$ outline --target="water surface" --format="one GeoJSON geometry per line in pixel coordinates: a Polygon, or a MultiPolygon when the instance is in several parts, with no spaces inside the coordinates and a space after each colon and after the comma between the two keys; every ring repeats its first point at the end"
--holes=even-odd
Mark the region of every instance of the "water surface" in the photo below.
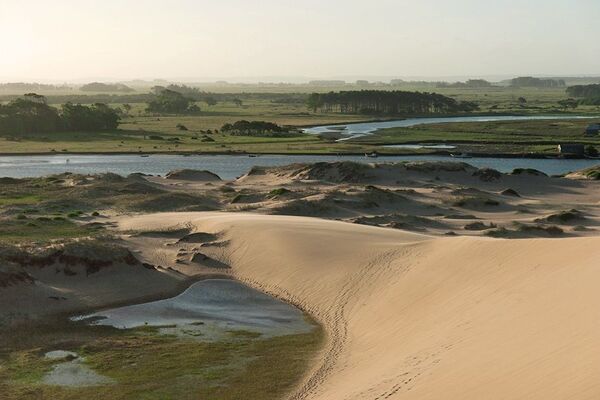
{"type": "Polygon", "coordinates": [[[111,309],[73,318],[77,320],[90,319],[92,324],[111,326],[121,329],[127,329],[145,326],[163,327],[161,332],[212,340],[220,338],[223,334],[233,331],[251,331],[267,337],[310,332],[313,326],[305,320],[305,316],[299,309],[236,281],[223,279],[210,279],[195,283],[181,294],[173,298],[111,309]]]}
{"type": "MultiPolygon", "coordinates": [[[[294,163],[308,163],[338,161],[375,162],[371,158],[355,155],[342,156],[328,155],[262,155],[258,157],[250,157],[243,155],[195,155],[191,156],[173,155],[154,155],[142,157],[138,155],[74,155],[59,154],[53,155],[19,156],[0,156],[0,177],[35,177],[66,172],[89,174],[110,172],[122,175],[126,175],[137,172],[155,175],[163,175],[172,170],[188,168],[208,170],[227,180],[234,179],[246,173],[254,166],[279,166],[294,163]]],[[[590,118],[581,116],[470,116],[464,117],[414,118],[394,121],[359,123],[334,126],[330,125],[308,128],[304,132],[316,134],[331,131],[341,132],[350,138],[370,134],[379,129],[437,123],[565,119],[590,118]]],[[[474,166],[493,168],[503,172],[509,172],[516,168],[534,168],[551,175],[561,174],[596,165],[598,160],[526,159],[482,158],[472,158],[467,161],[474,166]]],[[[376,162],[419,161],[448,161],[449,157],[432,155],[382,156],[376,162]]],[[[410,149],[420,148],[441,149],[450,149],[451,145],[390,145],[394,147],[410,149]]]]}
{"type": "Polygon", "coordinates": [[[474,116],[452,117],[416,118],[411,118],[400,120],[346,124],[319,126],[304,129],[304,132],[311,134],[318,134],[330,132],[336,132],[346,136],[343,140],[354,138],[371,134],[378,130],[382,129],[402,127],[410,127],[419,125],[447,123],[476,122],[518,121],[537,120],[585,119],[593,117],[585,116],[567,116],[563,115],[557,116],[539,116],[474,116]]]}
{"type": "MultiPolygon", "coordinates": [[[[409,161],[452,161],[451,157],[431,155],[397,156],[381,156],[375,159],[357,155],[342,156],[328,155],[262,155],[258,157],[251,157],[240,155],[196,155],[192,156],[170,155],[152,155],[148,157],[141,157],[137,155],[37,155],[35,156],[0,156],[0,177],[36,177],[66,172],[90,174],[111,172],[125,176],[137,172],[155,175],[163,175],[170,171],[183,168],[208,170],[227,180],[234,179],[246,173],[254,166],[279,166],[294,163],[307,163],[341,161],[350,161],[370,163],[409,161]]],[[[475,157],[465,161],[476,167],[489,167],[504,172],[509,172],[516,168],[534,168],[551,175],[564,173],[597,165],[600,161],[587,159],[557,159],[493,158],[475,157]]]]}

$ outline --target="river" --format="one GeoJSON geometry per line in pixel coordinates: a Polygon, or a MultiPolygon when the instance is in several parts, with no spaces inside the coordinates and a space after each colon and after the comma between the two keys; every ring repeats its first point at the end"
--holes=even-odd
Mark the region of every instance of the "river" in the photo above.
{"type": "MultiPolygon", "coordinates": [[[[216,173],[223,179],[233,179],[244,174],[254,166],[278,166],[293,163],[310,163],[328,161],[382,162],[415,161],[447,161],[453,159],[446,156],[426,155],[382,156],[376,159],[355,155],[262,155],[258,157],[250,157],[246,155],[152,155],[143,157],[139,155],[83,155],[57,154],[55,155],[30,155],[0,156],[0,177],[33,177],[66,172],[88,174],[110,172],[122,175],[138,172],[155,175],[163,175],[172,170],[188,168],[206,170],[216,173]]],[[[600,160],[586,159],[539,159],[517,158],[483,158],[475,157],[463,160],[477,167],[489,167],[504,172],[509,172],[516,168],[534,168],[551,175],[562,174],[599,164],[600,160]]],[[[476,116],[472,117],[416,118],[397,121],[373,122],[341,125],[334,129],[338,131],[344,126],[344,133],[355,136],[369,134],[378,129],[402,126],[406,127],[422,124],[479,121],[500,121],[545,119],[586,118],[574,116],[507,116],[489,117],[476,116]]],[[[333,130],[330,125],[305,129],[310,133],[319,133],[333,130]]]]}
{"type": "MultiPolygon", "coordinates": [[[[310,163],[328,161],[385,162],[412,161],[450,161],[455,159],[445,156],[426,155],[420,156],[383,156],[376,159],[359,156],[281,155],[263,155],[254,158],[238,155],[196,155],[192,156],[170,155],[152,155],[148,157],[141,157],[137,155],[41,155],[37,156],[0,156],[0,177],[10,177],[17,178],[42,176],[66,172],[89,174],[109,172],[125,175],[137,172],[155,175],[163,175],[170,171],[183,168],[206,170],[216,173],[223,179],[233,179],[246,173],[254,166],[278,166],[293,163],[310,163]]],[[[475,157],[468,159],[457,159],[478,167],[489,167],[504,172],[509,172],[516,168],[534,168],[551,175],[556,175],[585,168],[599,164],[600,160],[586,159],[564,159],[484,158],[475,157]]]]}
{"type": "Polygon", "coordinates": [[[558,116],[473,116],[451,117],[417,118],[411,118],[400,120],[346,124],[318,126],[304,129],[304,132],[311,134],[318,134],[330,132],[335,132],[346,136],[345,140],[371,134],[378,130],[383,129],[402,127],[410,127],[419,125],[449,123],[474,122],[520,121],[535,120],[550,120],[573,119],[589,119],[593,117],[585,116],[569,116],[562,115],[558,116]]]}

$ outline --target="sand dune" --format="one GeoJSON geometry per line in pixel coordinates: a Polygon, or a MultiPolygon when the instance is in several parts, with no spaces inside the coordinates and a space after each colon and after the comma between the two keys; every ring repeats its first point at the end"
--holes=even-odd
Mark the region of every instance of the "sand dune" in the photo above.
{"type": "MultiPolygon", "coordinates": [[[[189,223],[198,231],[216,233],[227,242],[227,258],[232,274],[241,280],[296,304],[316,317],[329,333],[327,345],[302,384],[290,397],[297,399],[526,399],[596,399],[600,397],[600,381],[596,378],[600,367],[600,292],[597,288],[600,277],[600,238],[588,237],[583,238],[502,240],[479,237],[434,237],[394,230],[311,218],[218,213],[172,213],[120,218],[120,229],[159,229],[166,224],[189,223]]],[[[141,237],[135,243],[150,261],[155,253],[164,261],[164,253],[154,245],[145,247],[141,237]]]]}
{"type": "Polygon", "coordinates": [[[329,336],[325,348],[290,399],[544,399],[600,399],[600,384],[595,373],[600,370],[600,295],[598,290],[600,249],[598,202],[599,187],[594,181],[552,178],[527,170],[507,175],[458,163],[415,163],[370,165],[337,162],[255,169],[232,183],[131,176],[69,177],[68,188],[76,186],[85,199],[122,193],[120,212],[181,211],[172,213],[125,215],[110,210],[99,221],[111,229],[118,229],[138,262],[112,262],[110,268],[92,268],[80,259],[57,259],[35,268],[19,258],[4,258],[14,263],[0,266],[0,300],[4,302],[0,322],[103,307],[113,303],[129,303],[178,291],[193,278],[229,275],[299,306],[321,322],[329,336]],[[187,212],[206,209],[236,212],[187,212]]]}

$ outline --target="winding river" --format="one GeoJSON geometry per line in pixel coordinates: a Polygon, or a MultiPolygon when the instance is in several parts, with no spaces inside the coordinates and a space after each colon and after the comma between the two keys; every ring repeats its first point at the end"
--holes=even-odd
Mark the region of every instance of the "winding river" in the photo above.
{"type": "MultiPolygon", "coordinates": [[[[438,155],[410,155],[388,156],[373,159],[358,155],[262,155],[258,157],[249,157],[245,155],[152,155],[148,156],[132,155],[89,155],[58,154],[54,155],[28,155],[0,156],[0,177],[12,177],[16,178],[41,176],[66,172],[86,174],[110,172],[125,175],[137,172],[155,175],[163,175],[172,170],[188,168],[212,171],[224,179],[234,179],[244,174],[254,166],[278,166],[293,163],[308,163],[333,161],[380,162],[415,161],[448,161],[450,157],[438,155]]],[[[316,134],[329,131],[335,131],[344,133],[351,137],[370,134],[379,129],[395,127],[404,127],[435,123],[560,119],[574,119],[587,117],[567,116],[503,116],[493,117],[474,116],[470,117],[418,118],[394,121],[348,124],[331,127],[331,125],[307,128],[306,132],[316,134]]],[[[534,168],[551,175],[564,173],[597,165],[600,161],[591,159],[539,159],[517,158],[480,158],[474,157],[465,161],[477,167],[489,167],[504,172],[509,172],[516,168],[534,168]]]]}
{"type": "Polygon", "coordinates": [[[410,127],[419,125],[449,123],[476,122],[518,121],[537,120],[585,119],[593,118],[586,116],[563,116],[474,116],[452,117],[418,118],[411,118],[400,120],[373,122],[333,125],[320,126],[304,129],[304,132],[311,134],[319,134],[331,132],[339,133],[346,136],[345,140],[371,134],[378,130],[383,129],[402,127],[410,127]]]}

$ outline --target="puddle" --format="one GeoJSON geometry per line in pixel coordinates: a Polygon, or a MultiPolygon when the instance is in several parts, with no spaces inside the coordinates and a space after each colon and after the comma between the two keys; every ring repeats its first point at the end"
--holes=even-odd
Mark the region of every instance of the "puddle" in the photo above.
{"type": "Polygon", "coordinates": [[[45,358],[55,360],[65,359],[65,361],[58,364],[54,365],[52,370],[46,374],[41,382],[47,385],[75,387],[97,386],[111,384],[115,382],[111,379],[101,375],[94,371],[85,364],[85,359],[70,351],[57,350],[45,353],[45,358]]]}
{"type": "Polygon", "coordinates": [[[218,340],[234,331],[248,331],[260,334],[264,337],[269,337],[310,332],[314,327],[305,320],[304,314],[295,307],[251,288],[237,281],[221,279],[211,279],[194,283],[183,293],[173,298],[135,305],[121,307],[83,316],[74,317],[73,320],[89,320],[90,324],[111,326],[121,329],[127,329],[146,326],[158,327],[161,333],[206,340],[218,340]]]}

